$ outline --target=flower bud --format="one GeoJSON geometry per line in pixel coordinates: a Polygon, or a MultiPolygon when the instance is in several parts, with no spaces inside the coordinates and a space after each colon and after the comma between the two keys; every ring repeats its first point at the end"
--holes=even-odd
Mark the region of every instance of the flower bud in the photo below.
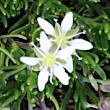
{"type": "Polygon", "coordinates": [[[110,80],[107,80],[107,84],[102,84],[100,85],[100,89],[104,92],[110,92],[110,80]]]}
{"type": "Polygon", "coordinates": [[[100,102],[98,106],[99,110],[110,110],[110,98],[106,98],[106,99],[100,102]]]}

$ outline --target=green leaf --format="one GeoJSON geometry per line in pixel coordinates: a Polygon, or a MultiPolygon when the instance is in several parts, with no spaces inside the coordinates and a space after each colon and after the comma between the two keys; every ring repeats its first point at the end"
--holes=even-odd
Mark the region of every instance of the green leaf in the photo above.
{"type": "Polygon", "coordinates": [[[92,75],[91,73],[89,76],[88,76],[92,86],[93,86],[96,91],[98,91],[98,85],[96,81],[92,75]]]}
{"type": "Polygon", "coordinates": [[[13,57],[18,60],[20,59],[21,55],[18,51],[13,51],[12,54],[13,57]]]}
{"type": "Polygon", "coordinates": [[[5,27],[6,29],[8,25],[8,23],[6,17],[2,14],[0,12],[0,17],[5,27]]]}
{"type": "Polygon", "coordinates": [[[73,55],[72,58],[73,56],[74,62],[74,69],[72,73],[72,74],[74,78],[77,78],[76,71],[76,69],[77,57],[73,55]]]}
{"type": "Polygon", "coordinates": [[[53,82],[54,86],[58,86],[58,82],[57,79],[53,79],[53,82]]]}
{"type": "Polygon", "coordinates": [[[25,65],[23,64],[19,64],[21,65],[13,65],[6,67],[8,66],[2,66],[1,65],[0,70],[5,70],[16,69],[23,68],[21,67],[25,65]]]}
{"type": "Polygon", "coordinates": [[[59,110],[59,106],[58,102],[54,96],[55,95],[50,94],[50,98],[54,104],[57,110],[59,110]]]}
{"type": "Polygon", "coordinates": [[[22,93],[21,89],[20,91],[19,88],[15,88],[13,89],[14,95],[15,100],[19,99],[18,98],[22,93]]]}
{"type": "Polygon", "coordinates": [[[4,7],[3,8],[2,4],[0,4],[0,10],[2,13],[2,14],[6,16],[6,13],[4,7]]]}
{"type": "Polygon", "coordinates": [[[75,29],[68,31],[66,34],[66,36],[71,36],[76,34],[79,30],[80,29],[75,29]]]}
{"type": "Polygon", "coordinates": [[[4,79],[6,79],[11,76],[17,73],[25,68],[26,68],[27,65],[24,64],[21,68],[14,70],[3,73],[5,74],[0,74],[0,77],[4,79]]]}
{"type": "Polygon", "coordinates": [[[50,93],[53,94],[55,87],[55,86],[51,84],[49,87],[50,89],[50,93]]]}
{"type": "Polygon", "coordinates": [[[99,50],[102,50],[102,46],[100,37],[98,33],[97,33],[93,36],[94,38],[93,37],[94,41],[94,42],[96,46],[99,50]]]}
{"type": "Polygon", "coordinates": [[[94,2],[96,3],[101,1],[99,0],[88,0],[94,2]]]}
{"type": "Polygon", "coordinates": [[[106,75],[102,68],[97,64],[93,67],[95,70],[103,80],[106,80],[106,75]]]}
{"type": "Polygon", "coordinates": [[[88,107],[86,107],[87,100],[84,92],[82,91],[80,91],[80,99],[82,106],[84,109],[88,107]]]}
{"type": "Polygon", "coordinates": [[[21,102],[19,98],[13,103],[13,104],[11,108],[9,109],[12,110],[20,110],[20,106],[21,102]]]}
{"type": "Polygon", "coordinates": [[[91,65],[93,68],[96,64],[94,60],[93,60],[91,56],[87,55],[85,56],[87,60],[91,65]]]}
{"type": "Polygon", "coordinates": [[[31,91],[28,90],[27,93],[27,98],[30,104],[34,107],[37,106],[35,104],[36,100],[36,96],[31,94],[31,91]]]}
{"type": "Polygon", "coordinates": [[[11,110],[18,110],[17,107],[17,102],[15,101],[10,109],[11,110]]]}
{"type": "Polygon", "coordinates": [[[13,95],[13,94],[8,97],[7,98],[2,104],[2,107],[6,106],[8,104],[14,100],[15,99],[13,95]]]}
{"type": "Polygon", "coordinates": [[[0,78],[0,86],[2,86],[6,84],[6,81],[4,79],[0,78]]]}
{"type": "Polygon", "coordinates": [[[78,80],[76,80],[76,89],[75,89],[73,97],[74,97],[75,102],[79,102],[78,101],[80,94],[81,87],[78,80]]]}
{"type": "Polygon", "coordinates": [[[31,86],[35,85],[35,84],[37,80],[37,76],[35,75],[36,76],[32,75],[31,75],[27,78],[26,83],[27,81],[27,85],[31,85],[31,86]]]}
{"type": "Polygon", "coordinates": [[[107,33],[109,32],[110,28],[110,27],[109,23],[105,23],[104,28],[104,32],[107,33]]]}
{"type": "Polygon", "coordinates": [[[95,93],[94,93],[92,89],[89,85],[85,84],[86,94],[94,101],[97,106],[99,101],[99,100],[95,93]]]}
{"type": "Polygon", "coordinates": [[[28,39],[24,36],[20,34],[16,34],[12,35],[11,34],[7,34],[5,35],[1,35],[0,38],[4,38],[11,37],[16,37],[21,38],[25,40],[26,40],[28,39]]]}
{"type": "Polygon", "coordinates": [[[54,96],[55,95],[52,95],[50,91],[51,87],[50,89],[49,87],[46,83],[45,87],[46,95],[49,99],[50,97],[50,99],[54,104],[57,110],[59,110],[59,106],[58,102],[54,96]]]}
{"type": "Polygon", "coordinates": [[[66,106],[69,101],[69,100],[71,97],[73,93],[73,88],[69,88],[69,89],[64,98],[61,104],[60,109],[60,110],[64,110],[66,106]]]}
{"type": "Polygon", "coordinates": [[[12,26],[9,28],[8,33],[9,33],[19,27],[27,20],[28,16],[26,13],[23,17],[12,26]]]}
{"type": "Polygon", "coordinates": [[[86,76],[87,76],[87,70],[86,72],[87,68],[87,67],[85,63],[83,63],[83,75],[86,76]]]}
{"type": "Polygon", "coordinates": [[[107,31],[107,37],[109,41],[110,39],[110,30],[108,33],[107,31]]]}
{"type": "Polygon", "coordinates": [[[16,76],[15,74],[15,79],[18,81],[26,81],[29,76],[28,74],[17,74],[16,76]]]}
{"type": "Polygon", "coordinates": [[[22,33],[21,32],[28,29],[31,25],[32,24],[26,24],[26,25],[15,30],[11,32],[12,36],[14,34],[22,33]]]}
{"type": "Polygon", "coordinates": [[[106,36],[104,32],[102,32],[101,39],[102,45],[102,49],[105,51],[109,50],[108,49],[108,41],[106,36]]]}
{"type": "Polygon", "coordinates": [[[22,82],[21,89],[23,92],[26,90],[27,86],[28,86],[26,82],[24,82],[23,84],[22,82]]]}
{"type": "Polygon", "coordinates": [[[36,38],[40,36],[41,28],[40,27],[38,28],[33,32],[32,37],[32,42],[36,42],[36,38]]]}
{"type": "Polygon", "coordinates": [[[75,110],[81,110],[80,102],[75,102],[75,110]]]}
{"type": "Polygon", "coordinates": [[[44,91],[41,91],[40,93],[41,97],[41,101],[44,101],[45,100],[45,96],[44,91]]]}
{"type": "Polygon", "coordinates": [[[93,57],[94,57],[96,63],[100,62],[99,61],[99,59],[98,55],[97,55],[94,53],[88,52],[84,52],[93,57]]]}

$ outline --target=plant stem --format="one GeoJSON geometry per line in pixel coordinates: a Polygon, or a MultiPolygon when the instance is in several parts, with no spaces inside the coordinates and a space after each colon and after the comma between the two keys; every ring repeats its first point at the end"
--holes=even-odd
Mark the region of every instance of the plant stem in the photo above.
{"type": "MultiPolygon", "coordinates": [[[[83,69],[83,62],[79,60],[78,59],[78,63],[83,69]]],[[[86,71],[88,76],[92,74],[91,73],[88,69],[86,71]]]]}
{"type": "Polygon", "coordinates": [[[99,89],[101,88],[98,88],[98,92],[100,100],[101,101],[103,101],[105,99],[101,90],[99,89]]]}
{"type": "Polygon", "coordinates": [[[33,110],[33,108],[28,102],[28,110],[33,110]]]}
{"type": "Polygon", "coordinates": [[[46,110],[46,105],[44,101],[41,101],[41,96],[39,92],[36,96],[38,99],[40,106],[41,106],[41,110],[46,110]]]}

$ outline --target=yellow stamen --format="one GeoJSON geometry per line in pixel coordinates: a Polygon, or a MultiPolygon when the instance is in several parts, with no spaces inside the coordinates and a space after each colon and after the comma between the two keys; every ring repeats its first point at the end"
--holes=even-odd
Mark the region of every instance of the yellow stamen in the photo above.
{"type": "Polygon", "coordinates": [[[59,44],[62,39],[62,42],[60,47],[65,47],[66,45],[67,38],[63,36],[59,36],[56,38],[56,42],[59,44]]]}
{"type": "Polygon", "coordinates": [[[45,65],[49,67],[52,67],[56,62],[56,60],[54,56],[50,54],[50,55],[45,56],[43,60],[44,64],[45,65]]]}

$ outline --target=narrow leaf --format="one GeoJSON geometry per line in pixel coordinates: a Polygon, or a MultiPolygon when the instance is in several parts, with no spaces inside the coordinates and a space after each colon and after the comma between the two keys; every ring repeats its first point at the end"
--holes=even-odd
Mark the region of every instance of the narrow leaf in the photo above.
{"type": "Polygon", "coordinates": [[[103,80],[106,80],[106,75],[102,68],[97,64],[93,67],[95,70],[103,80]]]}

